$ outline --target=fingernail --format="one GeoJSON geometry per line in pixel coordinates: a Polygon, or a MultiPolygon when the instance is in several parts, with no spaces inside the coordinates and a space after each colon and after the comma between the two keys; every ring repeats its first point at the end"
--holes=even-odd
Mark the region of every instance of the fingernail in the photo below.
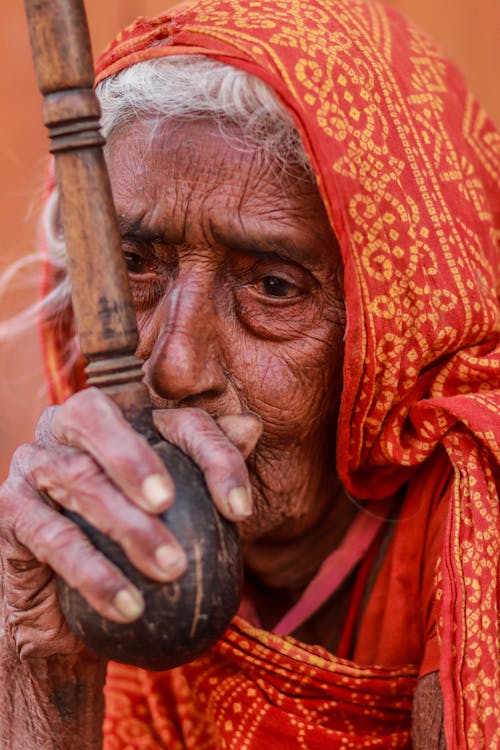
{"type": "Polygon", "coordinates": [[[183,552],[177,548],[168,545],[164,545],[156,549],[155,556],[156,562],[160,569],[174,577],[178,573],[180,574],[185,569],[185,556],[183,552]]]}
{"type": "Polygon", "coordinates": [[[142,494],[144,499],[150,507],[154,510],[161,508],[167,503],[171,501],[173,497],[173,490],[171,485],[161,474],[151,474],[142,482],[142,494]]]}
{"type": "Polygon", "coordinates": [[[228,505],[235,520],[242,520],[249,517],[253,511],[249,494],[245,487],[236,487],[229,492],[228,499],[228,505]]]}
{"type": "Polygon", "coordinates": [[[141,594],[136,589],[129,587],[118,592],[114,598],[113,603],[117,610],[128,620],[135,620],[141,615],[144,609],[144,601],[141,594]]]}

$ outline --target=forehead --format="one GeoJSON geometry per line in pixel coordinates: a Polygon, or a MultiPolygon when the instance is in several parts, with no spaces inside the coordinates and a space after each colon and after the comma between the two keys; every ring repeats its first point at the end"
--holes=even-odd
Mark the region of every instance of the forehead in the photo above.
{"type": "Polygon", "coordinates": [[[107,146],[107,159],[118,213],[123,225],[146,224],[151,231],[159,234],[168,231],[172,242],[186,242],[186,232],[196,238],[199,227],[209,228],[214,238],[223,241],[226,235],[233,235],[237,226],[242,233],[259,234],[261,243],[273,251],[281,245],[286,234],[290,235],[290,244],[305,247],[310,263],[330,264],[337,247],[317,187],[305,170],[297,165],[285,166],[276,158],[244,143],[239,129],[230,125],[222,126],[203,118],[183,121],[142,119],[128,124],[114,133],[107,146]]]}
{"type": "Polygon", "coordinates": [[[170,179],[175,175],[175,179],[198,190],[207,191],[215,184],[223,188],[229,184],[248,192],[248,198],[270,191],[300,198],[300,186],[305,193],[315,190],[313,183],[303,168],[296,164],[282,163],[279,152],[272,153],[252,142],[245,141],[242,129],[231,123],[219,123],[204,117],[194,119],[177,120],[168,118],[158,119],[147,118],[135,120],[117,129],[110,138],[106,149],[107,155],[116,174],[118,168],[124,172],[128,170],[128,180],[133,176],[129,172],[131,168],[137,181],[146,176],[150,179],[157,174],[161,182],[160,169],[168,171],[170,179]]]}

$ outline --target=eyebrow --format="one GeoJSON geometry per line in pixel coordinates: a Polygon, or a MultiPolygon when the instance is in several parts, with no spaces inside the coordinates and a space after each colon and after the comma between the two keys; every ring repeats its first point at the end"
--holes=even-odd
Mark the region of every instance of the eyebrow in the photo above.
{"type": "Polygon", "coordinates": [[[122,215],[118,215],[118,226],[121,237],[133,237],[148,242],[154,242],[165,241],[165,234],[151,229],[144,225],[142,218],[140,218],[133,220],[129,220],[122,215]]]}
{"type": "Polygon", "coordinates": [[[310,251],[298,247],[296,243],[292,243],[287,236],[279,232],[270,234],[263,232],[255,236],[217,226],[211,222],[211,229],[214,239],[225,247],[237,253],[256,256],[265,259],[274,259],[278,258],[301,265],[311,265],[313,258],[310,251]]]}
{"type": "MultiPolygon", "coordinates": [[[[296,243],[292,243],[286,235],[280,232],[268,233],[263,232],[254,237],[246,232],[218,226],[210,219],[210,229],[214,240],[221,245],[231,251],[244,255],[251,255],[259,258],[272,260],[277,258],[307,267],[314,267],[314,255],[309,248],[300,248],[296,243]]],[[[168,226],[161,231],[147,227],[143,222],[143,216],[133,220],[129,220],[121,214],[118,218],[119,229],[122,237],[132,237],[144,242],[174,244],[179,241],[169,236],[168,226]]]]}

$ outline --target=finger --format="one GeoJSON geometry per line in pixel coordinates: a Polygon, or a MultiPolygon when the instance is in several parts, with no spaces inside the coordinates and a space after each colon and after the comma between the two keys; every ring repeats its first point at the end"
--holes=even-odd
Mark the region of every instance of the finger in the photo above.
{"type": "Polygon", "coordinates": [[[147,513],[126,499],[102,472],[92,458],[71,448],[60,448],[58,453],[27,447],[26,451],[31,453],[26,480],[37,490],[46,494],[64,508],[78,514],[105,535],[120,545],[131,562],[147,576],[160,581],[174,581],[185,571],[187,563],[186,556],[182,548],[163,522],[158,518],[147,513]]]}
{"type": "Polygon", "coordinates": [[[49,506],[42,503],[36,492],[26,486],[17,488],[16,493],[18,508],[13,512],[15,520],[12,531],[16,543],[25,546],[40,563],[48,564],[53,571],[67,582],[70,587],[77,589],[93,608],[106,618],[119,622],[131,622],[138,618],[144,610],[144,602],[141,594],[112,563],[93,547],[87,538],[76,525],[49,506]]]}
{"type": "Polygon", "coordinates": [[[172,505],[175,490],[173,482],[161,459],[142,436],[135,432],[128,423],[117,406],[97,389],[91,388],[80,392],[68,400],[63,406],[49,414],[50,422],[50,433],[57,442],[72,446],[89,453],[120,490],[135,503],[150,512],[159,513],[172,505]]]}
{"type": "Polygon", "coordinates": [[[258,416],[253,413],[248,412],[241,414],[227,415],[220,417],[215,420],[218,426],[229,440],[235,445],[246,459],[251,454],[261,436],[263,428],[262,422],[258,416]]]}
{"type": "Polygon", "coordinates": [[[153,414],[156,427],[165,438],[191,457],[203,472],[210,494],[221,513],[230,520],[240,521],[250,516],[252,511],[251,490],[247,467],[240,451],[229,441],[210,416],[200,409],[178,409],[155,411],[153,414]]]}

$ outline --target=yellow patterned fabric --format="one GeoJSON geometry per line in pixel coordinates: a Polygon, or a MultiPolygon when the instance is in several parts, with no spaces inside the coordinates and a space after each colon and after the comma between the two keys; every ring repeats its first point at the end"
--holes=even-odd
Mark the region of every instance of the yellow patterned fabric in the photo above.
{"type": "MultiPolygon", "coordinates": [[[[500,545],[499,495],[500,427],[499,267],[500,193],[500,137],[453,67],[428,38],[392,10],[374,0],[203,0],[152,20],[140,19],[112,43],[98,63],[98,80],[140,61],[175,54],[202,53],[257,75],[273,88],[293,117],[311,161],[344,260],[347,319],[343,391],[336,457],[339,473],[348,490],[357,498],[383,499],[398,491],[436,451],[445,452],[454,477],[436,590],[440,608],[441,680],[444,697],[447,748],[500,748],[499,589],[500,545]]],[[[287,707],[290,730],[282,744],[270,731],[250,744],[219,722],[238,723],[219,707],[206,713],[201,702],[172,702],[173,683],[184,698],[187,690],[180,671],[163,678],[165,708],[151,686],[163,680],[136,676],[124,668],[129,680],[142,680],[171,737],[120,742],[110,730],[106,748],[170,747],[216,748],[408,747],[408,729],[366,728],[361,717],[371,704],[363,690],[354,699],[362,708],[340,721],[335,741],[328,732],[316,741],[306,725],[322,724],[316,711],[306,719],[287,707]],[[206,727],[202,745],[182,722],[206,727]]],[[[241,675],[256,668],[252,651],[236,647],[231,629],[231,667],[220,662],[227,640],[202,662],[199,676],[208,702],[227,687],[227,668],[241,675]]],[[[264,661],[252,678],[259,696],[273,703],[264,661]]],[[[354,675],[329,654],[325,673],[337,675],[340,684],[354,675]]],[[[378,668],[363,671],[373,701],[377,702],[378,668]]],[[[110,697],[123,677],[118,666],[110,672],[110,697]]],[[[305,647],[294,656],[297,670],[308,670],[305,647]]],[[[291,648],[287,638],[272,641],[272,653],[291,648]]],[[[254,632],[253,640],[266,650],[270,645],[254,632]]],[[[250,642],[239,626],[237,643],[250,642]]]]}
{"type": "Polygon", "coordinates": [[[362,668],[334,657],[324,649],[299,643],[292,638],[285,639],[253,627],[236,617],[226,635],[213,650],[190,665],[163,673],[150,673],[121,665],[111,665],[108,676],[104,750],[132,750],[136,748],[179,750],[283,750],[314,750],[360,748],[409,748],[409,716],[416,672],[411,668],[402,669],[362,668]]]}

